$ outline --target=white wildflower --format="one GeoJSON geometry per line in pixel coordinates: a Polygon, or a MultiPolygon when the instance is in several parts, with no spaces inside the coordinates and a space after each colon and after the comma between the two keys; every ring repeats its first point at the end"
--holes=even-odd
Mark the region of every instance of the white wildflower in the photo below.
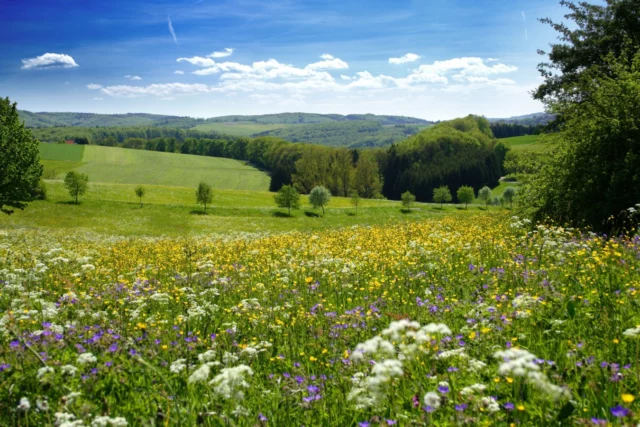
{"type": "Polygon", "coordinates": [[[249,388],[249,384],[246,382],[245,377],[253,375],[253,370],[249,367],[245,365],[239,365],[239,366],[222,369],[218,375],[211,380],[209,384],[213,386],[214,393],[221,396],[226,399],[244,400],[244,395],[242,389],[249,388]]]}
{"type": "Polygon", "coordinates": [[[185,369],[186,369],[187,365],[186,364],[186,359],[179,359],[175,361],[170,365],[170,372],[175,373],[179,373],[185,369]]]}
{"type": "Polygon", "coordinates": [[[126,419],[122,417],[117,417],[113,418],[106,416],[99,416],[94,418],[91,423],[91,427],[106,427],[110,426],[115,427],[124,427],[128,425],[126,419]]]}
{"type": "Polygon", "coordinates": [[[39,369],[38,369],[36,377],[40,380],[48,373],[54,373],[54,369],[50,367],[43,367],[39,369]]]}
{"type": "Polygon", "coordinates": [[[623,332],[623,335],[630,338],[636,338],[640,337],[640,325],[639,327],[633,328],[628,329],[623,332]]]}
{"type": "Polygon", "coordinates": [[[465,387],[461,390],[461,394],[464,396],[472,395],[484,392],[485,391],[487,387],[485,385],[480,383],[477,383],[470,386],[466,387],[465,387]]]}
{"type": "Polygon", "coordinates": [[[350,357],[354,361],[364,361],[364,355],[372,356],[377,355],[384,358],[384,357],[393,358],[396,354],[394,347],[392,343],[379,336],[376,336],[362,343],[358,344],[350,357]]]}
{"type": "Polygon", "coordinates": [[[433,392],[427,392],[424,397],[423,400],[425,404],[426,405],[434,409],[438,409],[440,407],[441,399],[439,395],[437,393],[433,392]]]}
{"type": "Polygon", "coordinates": [[[489,412],[491,413],[498,412],[500,409],[499,405],[493,398],[487,397],[482,397],[480,400],[480,404],[489,412]]]}
{"type": "Polygon", "coordinates": [[[87,353],[83,353],[78,357],[77,362],[77,363],[82,364],[93,364],[97,362],[97,358],[92,353],[88,352],[87,353]]]}
{"type": "Polygon", "coordinates": [[[49,405],[47,400],[45,399],[37,399],[36,402],[36,406],[39,411],[43,412],[47,412],[49,409],[49,405]]]}
{"type": "Polygon", "coordinates": [[[208,380],[210,373],[210,367],[206,364],[205,364],[201,366],[196,370],[189,376],[188,381],[190,384],[193,383],[204,382],[208,380]]]}
{"type": "Polygon", "coordinates": [[[31,405],[29,399],[25,397],[22,397],[19,402],[19,403],[17,407],[18,410],[27,411],[31,408],[31,405]]]}
{"type": "Polygon", "coordinates": [[[208,362],[214,360],[216,354],[214,350],[207,350],[206,352],[199,355],[198,356],[198,360],[201,362],[208,362]]]}
{"type": "Polygon", "coordinates": [[[61,369],[61,373],[64,375],[75,376],[78,370],[78,369],[76,366],[72,365],[64,365],[59,369],[61,369]]]}

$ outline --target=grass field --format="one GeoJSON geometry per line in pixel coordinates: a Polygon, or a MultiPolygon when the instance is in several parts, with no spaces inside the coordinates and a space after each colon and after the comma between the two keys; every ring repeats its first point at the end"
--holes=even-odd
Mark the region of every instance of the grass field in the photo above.
{"type": "MultiPolygon", "coordinates": [[[[48,181],[48,200],[30,203],[29,207],[10,216],[0,216],[0,229],[66,230],[70,232],[89,231],[110,235],[129,236],[149,235],[153,236],[168,235],[175,236],[216,233],[225,234],[237,232],[285,232],[295,230],[318,230],[357,225],[370,225],[412,221],[449,215],[464,216],[482,214],[484,208],[471,205],[467,211],[457,206],[445,206],[442,210],[436,205],[418,203],[410,212],[402,212],[399,202],[380,200],[361,200],[357,215],[348,198],[332,198],[325,217],[320,217],[320,211],[311,208],[306,196],[302,196],[302,210],[292,211],[292,218],[287,217],[285,210],[275,208],[274,193],[236,190],[214,190],[213,202],[206,215],[202,215],[202,207],[195,204],[195,188],[145,185],[146,193],[141,208],[134,192],[135,184],[90,183],[87,194],[81,197],[78,205],[73,204],[61,181],[48,181]]],[[[501,209],[490,207],[494,212],[501,209]]]]}
{"type": "Polygon", "coordinates": [[[553,147],[553,143],[545,142],[543,137],[536,135],[527,135],[523,136],[502,139],[505,141],[508,141],[512,150],[515,152],[522,152],[526,151],[531,152],[544,152],[549,150],[553,147]]]}
{"type": "Polygon", "coordinates": [[[197,125],[194,129],[201,131],[216,131],[226,135],[237,136],[248,136],[267,131],[289,127],[291,125],[283,124],[263,124],[252,122],[235,122],[221,123],[215,122],[217,123],[209,123],[197,125]]]}
{"type": "Polygon", "coordinates": [[[89,176],[90,182],[100,182],[130,184],[170,185],[174,186],[195,187],[201,180],[209,183],[214,189],[255,190],[268,190],[269,178],[267,174],[239,161],[231,159],[127,149],[110,147],[49,144],[40,144],[41,154],[45,168],[45,177],[62,179],[67,170],[74,169],[89,176]]]}

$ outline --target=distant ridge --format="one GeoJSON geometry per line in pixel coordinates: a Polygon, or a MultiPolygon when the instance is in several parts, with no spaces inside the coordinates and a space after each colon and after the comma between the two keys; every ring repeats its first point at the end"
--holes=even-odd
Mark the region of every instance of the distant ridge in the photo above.
{"type": "Polygon", "coordinates": [[[365,114],[359,114],[341,115],[337,114],[287,113],[259,115],[237,115],[217,117],[205,119],[182,116],[160,115],[141,113],[113,114],[80,113],[68,112],[32,112],[23,110],[18,112],[27,127],[38,128],[72,126],[76,127],[165,126],[189,128],[208,123],[249,122],[260,124],[284,124],[289,125],[357,121],[369,121],[379,123],[383,125],[426,125],[434,123],[423,119],[401,116],[365,114]]]}
{"type": "Polygon", "coordinates": [[[543,125],[547,124],[555,119],[555,115],[544,113],[535,113],[531,114],[506,118],[489,118],[488,120],[492,123],[519,124],[522,125],[543,125]]]}

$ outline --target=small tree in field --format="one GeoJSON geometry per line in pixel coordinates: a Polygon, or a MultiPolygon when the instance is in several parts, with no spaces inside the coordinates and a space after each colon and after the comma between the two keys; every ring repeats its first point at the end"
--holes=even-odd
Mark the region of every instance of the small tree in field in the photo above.
{"type": "Polygon", "coordinates": [[[491,189],[487,186],[481,188],[478,194],[478,198],[481,200],[485,202],[485,207],[488,208],[488,204],[491,202],[492,198],[492,193],[491,189]]]}
{"type": "Polygon", "coordinates": [[[468,186],[461,186],[457,191],[457,198],[459,203],[464,203],[465,205],[465,209],[467,208],[469,203],[472,203],[475,197],[475,193],[473,188],[468,186]]]}
{"type": "Polygon", "coordinates": [[[88,175],[71,170],[66,175],[64,180],[64,184],[65,188],[69,191],[70,196],[74,198],[76,203],[78,203],[78,197],[82,195],[86,192],[88,185],[88,175]]]}
{"type": "Polygon", "coordinates": [[[142,199],[144,196],[146,192],[145,188],[141,185],[136,187],[135,192],[136,196],[140,199],[140,207],[142,207],[143,206],[142,199]]]}
{"type": "Polygon", "coordinates": [[[356,215],[357,213],[360,200],[360,195],[358,191],[357,190],[353,190],[350,194],[351,200],[351,204],[355,207],[356,215]]]}
{"type": "Polygon", "coordinates": [[[409,210],[410,209],[412,204],[415,203],[416,199],[415,195],[408,191],[406,191],[401,195],[401,199],[402,205],[405,210],[409,210]]]}
{"type": "Polygon", "coordinates": [[[297,190],[293,186],[289,185],[283,185],[274,197],[276,204],[281,208],[287,208],[289,216],[291,216],[291,209],[299,209],[300,205],[300,196],[297,190]]]}
{"type": "Polygon", "coordinates": [[[511,208],[512,208],[513,200],[517,193],[514,187],[509,187],[507,188],[506,188],[503,194],[503,197],[505,201],[509,203],[511,208]]]}
{"type": "Polygon", "coordinates": [[[211,186],[203,182],[200,182],[197,189],[196,194],[196,199],[198,204],[203,204],[204,208],[204,213],[206,214],[207,205],[211,203],[213,196],[211,186]]]}
{"type": "Polygon", "coordinates": [[[433,190],[433,198],[434,202],[439,203],[440,203],[442,209],[444,201],[445,202],[449,202],[452,200],[452,196],[448,186],[442,186],[433,190]]]}
{"type": "Polygon", "coordinates": [[[331,194],[329,190],[323,186],[315,186],[311,191],[309,195],[309,201],[314,208],[322,207],[323,217],[325,214],[324,206],[328,204],[331,198],[331,194]]]}

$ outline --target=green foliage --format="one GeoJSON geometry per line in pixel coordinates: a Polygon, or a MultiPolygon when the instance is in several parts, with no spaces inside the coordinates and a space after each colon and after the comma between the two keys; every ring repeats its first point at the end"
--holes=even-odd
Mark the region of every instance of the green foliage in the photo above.
{"type": "Polygon", "coordinates": [[[401,202],[404,209],[407,210],[411,209],[412,204],[415,203],[416,199],[415,195],[408,191],[407,191],[402,194],[401,198],[401,202]]]}
{"type": "Polygon", "coordinates": [[[9,98],[0,98],[0,212],[10,214],[14,212],[13,208],[22,210],[26,207],[26,203],[32,199],[32,192],[38,185],[44,168],[39,162],[39,154],[37,141],[33,137],[30,131],[25,128],[18,115],[16,104],[11,104],[9,98]]]}
{"type": "Polygon", "coordinates": [[[196,202],[204,206],[204,213],[206,214],[207,205],[211,203],[213,198],[213,194],[212,189],[210,185],[204,182],[200,182],[196,191],[196,202]]]}
{"type": "Polygon", "coordinates": [[[482,187],[478,193],[478,197],[481,201],[485,202],[486,207],[488,207],[489,201],[490,203],[492,197],[492,193],[491,189],[487,186],[482,187]]]}
{"type": "Polygon", "coordinates": [[[325,213],[325,207],[329,202],[331,198],[331,193],[328,189],[323,186],[315,186],[311,191],[309,195],[309,202],[313,207],[317,209],[318,207],[322,208],[323,217],[325,213]]]}
{"type": "Polygon", "coordinates": [[[443,203],[452,201],[452,196],[448,186],[442,186],[433,190],[433,201],[436,203],[441,203],[441,208],[443,203]]]}
{"type": "Polygon", "coordinates": [[[510,204],[510,207],[514,206],[513,205],[513,201],[517,193],[516,189],[513,187],[509,187],[504,190],[503,195],[504,196],[502,196],[506,202],[510,204]]]}
{"type": "Polygon", "coordinates": [[[135,193],[136,195],[140,200],[140,207],[142,207],[143,206],[142,199],[144,196],[146,192],[146,190],[142,185],[138,185],[135,189],[135,193]]]}
{"type": "Polygon", "coordinates": [[[357,214],[359,203],[360,205],[360,200],[361,198],[357,190],[352,190],[350,197],[351,204],[354,206],[356,213],[357,214]]]}
{"type": "Polygon", "coordinates": [[[597,230],[606,230],[610,228],[609,219],[640,202],[640,115],[637,110],[640,103],[640,52],[631,59],[616,59],[613,55],[609,55],[604,66],[595,66],[581,73],[581,77],[574,82],[578,90],[590,95],[580,102],[558,101],[551,104],[552,110],[563,117],[563,130],[554,138],[558,145],[551,155],[541,158],[531,158],[521,174],[523,183],[519,198],[522,210],[534,220],[551,220],[558,223],[592,227],[597,230]]]}
{"type": "MultiPolygon", "coordinates": [[[[585,76],[590,68],[594,66],[604,68],[603,72],[610,75],[610,62],[604,57],[609,54],[617,58],[630,58],[634,53],[627,50],[630,45],[636,52],[640,44],[640,22],[637,18],[640,10],[637,0],[607,0],[605,5],[562,0],[561,4],[569,9],[569,13],[564,18],[570,22],[557,23],[549,19],[542,19],[541,22],[549,25],[558,33],[560,42],[551,45],[551,50],[548,54],[549,62],[543,62],[537,68],[545,80],[534,93],[534,98],[541,100],[548,104],[553,104],[558,100],[564,102],[571,101],[582,102],[592,94],[584,84],[585,76]]],[[[547,52],[539,51],[540,55],[547,55],[547,52]]],[[[561,115],[562,111],[554,110],[553,112],[561,115]]]]}
{"type": "Polygon", "coordinates": [[[380,198],[382,190],[382,179],[378,163],[371,154],[362,153],[359,158],[355,171],[354,184],[356,190],[363,198],[380,198]]]}
{"type": "Polygon", "coordinates": [[[431,201],[434,189],[444,185],[450,188],[458,188],[463,185],[469,185],[476,188],[486,185],[496,186],[502,172],[500,162],[494,148],[496,141],[492,136],[489,122],[484,118],[472,116],[438,124],[408,139],[389,148],[381,162],[384,181],[383,194],[390,199],[399,199],[401,194],[406,191],[414,193],[419,201],[431,201]]]}
{"type": "Polygon", "coordinates": [[[67,172],[65,176],[64,183],[65,187],[68,191],[71,197],[75,199],[75,203],[78,204],[78,197],[86,193],[88,186],[88,175],[71,170],[72,171],[67,172]]]}
{"type": "Polygon", "coordinates": [[[475,198],[475,194],[473,188],[469,186],[461,186],[457,191],[457,198],[459,203],[465,203],[465,209],[468,205],[468,204],[473,202],[475,198]]]}
{"type": "Polygon", "coordinates": [[[278,207],[283,208],[287,208],[289,216],[291,215],[291,209],[299,209],[300,205],[300,195],[294,187],[290,185],[284,185],[279,189],[277,193],[274,197],[276,203],[278,207]]]}

